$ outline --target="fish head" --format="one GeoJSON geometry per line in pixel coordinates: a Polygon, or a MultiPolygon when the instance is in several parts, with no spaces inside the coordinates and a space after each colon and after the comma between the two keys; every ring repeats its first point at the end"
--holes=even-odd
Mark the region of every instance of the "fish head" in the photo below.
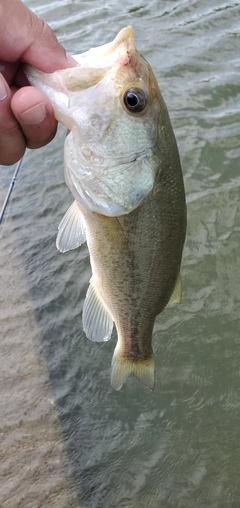
{"type": "Polygon", "coordinates": [[[76,67],[57,71],[51,74],[46,74],[37,70],[30,66],[26,66],[26,74],[30,82],[46,93],[52,102],[56,119],[66,126],[69,132],[65,142],[65,179],[75,198],[82,206],[96,212],[111,216],[117,216],[129,213],[138,206],[153,188],[159,164],[159,157],[157,148],[158,140],[158,120],[161,108],[160,91],[150,66],[135,47],[133,27],[123,28],[112,42],[75,56],[76,67]]]}

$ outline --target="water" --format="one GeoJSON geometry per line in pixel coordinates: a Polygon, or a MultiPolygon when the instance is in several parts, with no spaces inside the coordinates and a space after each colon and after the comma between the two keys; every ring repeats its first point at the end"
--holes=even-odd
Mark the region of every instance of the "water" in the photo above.
{"type": "MultiPolygon", "coordinates": [[[[1,347],[0,368],[1,388],[0,411],[0,506],[4,508],[181,508],[238,508],[240,504],[240,458],[239,454],[240,410],[240,191],[239,52],[240,4],[231,0],[194,1],[186,0],[166,1],[111,0],[107,2],[68,0],[55,1],[29,0],[28,4],[52,26],[69,52],[78,53],[111,40],[122,26],[132,24],[135,29],[137,46],[152,65],[168,107],[181,154],[188,205],[188,230],[182,265],[183,303],[179,306],[170,306],[156,320],[153,342],[157,368],[156,389],[151,393],[134,379],[129,379],[118,394],[110,388],[110,366],[115,340],[102,344],[94,344],[87,340],[82,330],[81,313],[90,275],[87,247],[62,255],[55,248],[56,228],[72,199],[64,182],[62,157],[65,132],[61,127],[55,140],[45,148],[27,153],[1,231],[1,347]]],[[[2,202],[14,168],[1,169],[0,197],[2,202]]]]}

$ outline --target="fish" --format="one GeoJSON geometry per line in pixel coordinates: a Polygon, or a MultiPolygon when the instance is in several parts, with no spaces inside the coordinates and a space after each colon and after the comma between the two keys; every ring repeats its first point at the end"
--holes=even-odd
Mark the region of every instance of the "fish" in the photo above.
{"type": "Polygon", "coordinates": [[[82,319],[84,332],[89,339],[99,342],[111,339],[114,323],[117,331],[117,342],[112,359],[111,384],[115,390],[120,390],[129,376],[134,376],[152,391],[155,384],[155,364],[152,345],[152,337],[155,320],[169,302],[180,303],[182,296],[180,270],[186,231],[186,204],[183,178],[178,149],[166,106],[150,65],[136,48],[133,28],[129,26],[122,29],[112,41],[73,57],[77,66],[47,74],[29,66],[25,66],[25,73],[30,83],[45,92],[52,102],[55,116],[68,130],[64,145],[64,169],[66,183],[75,199],[60,223],[56,243],[59,250],[64,252],[77,248],[86,241],[89,250],[92,275],[83,307],[82,319]]]}

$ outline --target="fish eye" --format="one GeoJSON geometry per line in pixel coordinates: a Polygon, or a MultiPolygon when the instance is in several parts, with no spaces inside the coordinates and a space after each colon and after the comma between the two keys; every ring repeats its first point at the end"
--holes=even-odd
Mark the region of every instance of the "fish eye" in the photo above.
{"type": "Polygon", "coordinates": [[[145,93],[142,89],[136,88],[130,88],[130,89],[126,91],[123,98],[125,106],[129,111],[138,113],[142,111],[143,111],[146,106],[147,102],[147,97],[145,93]]]}

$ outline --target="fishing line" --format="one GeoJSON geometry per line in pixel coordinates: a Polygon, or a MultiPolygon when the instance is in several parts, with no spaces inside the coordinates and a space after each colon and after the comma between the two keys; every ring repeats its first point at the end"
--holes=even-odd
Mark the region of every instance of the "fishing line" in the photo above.
{"type": "Polygon", "coordinates": [[[17,164],[15,171],[8,189],[8,191],[2,207],[0,214],[0,225],[1,225],[9,200],[15,183],[21,166],[23,161],[23,157],[17,164]]]}

